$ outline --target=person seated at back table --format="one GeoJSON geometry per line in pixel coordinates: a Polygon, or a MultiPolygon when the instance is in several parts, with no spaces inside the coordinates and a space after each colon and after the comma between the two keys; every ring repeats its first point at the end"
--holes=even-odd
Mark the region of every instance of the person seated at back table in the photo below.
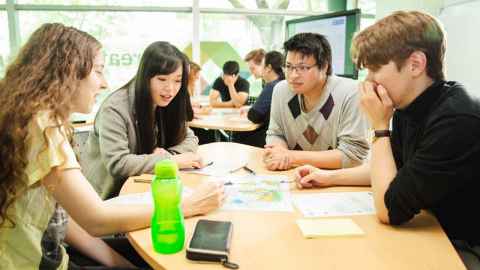
{"type": "Polygon", "coordinates": [[[194,118],[198,117],[198,115],[207,114],[209,114],[211,110],[211,106],[202,106],[199,101],[194,100],[195,96],[195,86],[200,77],[201,68],[200,65],[192,61],[189,61],[189,65],[188,86],[188,90],[191,102],[192,110],[193,110],[194,118]]]}
{"type": "MultiPolygon", "coordinates": [[[[211,106],[202,106],[199,102],[194,100],[195,85],[200,78],[201,67],[197,63],[190,61],[189,64],[188,89],[189,94],[191,99],[191,103],[193,112],[193,118],[199,118],[203,115],[208,115],[211,111],[211,106]]],[[[201,128],[196,128],[192,127],[190,128],[194,133],[197,137],[200,145],[215,142],[215,136],[214,131],[201,128]]]]}
{"type": "MultiPolygon", "coordinates": [[[[244,61],[247,62],[248,68],[250,72],[255,78],[256,79],[263,79],[263,75],[264,69],[266,65],[264,63],[266,53],[264,49],[259,48],[251,51],[245,56],[244,61]]],[[[262,86],[264,86],[264,83],[262,83],[262,86]]]]}
{"type": "Polygon", "coordinates": [[[266,83],[262,91],[256,100],[252,107],[246,106],[241,108],[241,115],[246,115],[249,121],[262,125],[259,128],[253,131],[239,132],[234,133],[234,141],[241,143],[259,147],[264,147],[265,143],[266,131],[268,128],[270,117],[270,111],[273,89],[276,84],[285,79],[283,68],[284,59],[283,54],[277,51],[270,51],[264,55],[264,65],[262,73],[262,80],[266,83]]]}
{"type": "Polygon", "coordinates": [[[325,36],[313,33],[301,33],[294,36],[284,43],[286,80],[278,83],[273,90],[269,127],[267,131],[264,161],[267,168],[271,170],[286,170],[296,166],[308,164],[318,167],[331,169],[358,166],[367,155],[369,147],[366,137],[367,129],[367,123],[359,112],[357,82],[353,80],[332,75],[332,59],[331,48],[325,36]]]}
{"type": "MultiPolygon", "coordinates": [[[[191,98],[195,96],[195,85],[200,78],[200,73],[201,69],[200,65],[192,61],[189,61],[189,67],[188,86],[188,92],[191,98]]],[[[193,101],[192,104],[193,105],[194,105],[193,101]]]]}
{"type": "Polygon", "coordinates": [[[235,61],[227,61],[223,66],[223,75],[217,78],[213,84],[209,97],[211,107],[228,108],[239,108],[245,104],[248,98],[249,90],[249,82],[243,78],[239,76],[239,64],[235,61]],[[220,96],[221,101],[217,100],[220,96]]]}

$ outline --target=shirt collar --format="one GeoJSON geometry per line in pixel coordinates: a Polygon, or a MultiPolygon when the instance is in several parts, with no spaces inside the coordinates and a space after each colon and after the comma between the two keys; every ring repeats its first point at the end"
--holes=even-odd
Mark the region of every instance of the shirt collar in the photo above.
{"type": "Polygon", "coordinates": [[[414,121],[419,121],[423,119],[427,116],[429,111],[434,103],[440,98],[442,94],[446,89],[444,86],[445,81],[436,81],[431,85],[422,93],[410,104],[406,108],[397,110],[400,114],[404,115],[414,121]]]}

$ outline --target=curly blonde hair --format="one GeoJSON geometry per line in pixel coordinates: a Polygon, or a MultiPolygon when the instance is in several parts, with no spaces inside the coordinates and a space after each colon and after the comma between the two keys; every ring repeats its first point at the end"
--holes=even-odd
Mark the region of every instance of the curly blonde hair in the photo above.
{"type": "Polygon", "coordinates": [[[28,41],[22,48],[15,59],[7,68],[5,77],[0,80],[0,99],[3,103],[0,109],[0,161],[0,228],[7,221],[14,225],[14,221],[8,216],[7,211],[10,206],[26,187],[23,181],[27,164],[26,155],[29,147],[26,143],[28,134],[28,126],[35,114],[42,110],[51,111],[52,120],[60,125],[65,125],[70,141],[72,136],[72,127],[67,123],[72,107],[72,102],[80,81],[89,75],[93,67],[94,58],[102,46],[94,37],[82,31],[56,23],[48,23],[43,25],[33,33],[28,41]]]}

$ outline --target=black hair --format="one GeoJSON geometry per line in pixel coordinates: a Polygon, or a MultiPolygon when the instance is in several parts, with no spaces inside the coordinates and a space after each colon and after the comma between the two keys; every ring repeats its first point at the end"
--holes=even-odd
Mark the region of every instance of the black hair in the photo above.
{"type": "Polygon", "coordinates": [[[142,56],[137,73],[134,79],[131,83],[135,82],[135,109],[138,126],[138,143],[137,154],[150,154],[156,146],[157,147],[166,149],[178,144],[185,139],[187,131],[187,122],[193,118],[193,113],[187,88],[188,86],[188,60],[183,53],[179,51],[176,47],[167,42],[158,41],[149,45],[145,50],[142,56]],[[165,107],[157,107],[153,110],[153,101],[151,97],[150,86],[150,81],[154,76],[171,74],[180,67],[182,68],[181,88],[170,103],[165,107]],[[155,124],[157,127],[158,133],[155,135],[155,124]]]}
{"type": "Polygon", "coordinates": [[[228,61],[224,63],[223,68],[223,74],[228,75],[237,75],[239,72],[239,66],[238,62],[234,61],[228,61]]]}
{"type": "Polygon", "coordinates": [[[270,66],[271,66],[272,70],[279,76],[279,80],[281,80],[285,79],[285,76],[283,71],[284,59],[283,55],[280,52],[276,51],[269,51],[265,56],[265,67],[270,66]]]}
{"type": "Polygon", "coordinates": [[[332,75],[332,57],[331,48],[329,43],[325,36],[320,34],[314,33],[298,33],[285,42],[284,43],[285,57],[288,52],[297,52],[309,57],[311,54],[315,59],[319,68],[322,69],[327,66],[327,75],[332,75]]]}

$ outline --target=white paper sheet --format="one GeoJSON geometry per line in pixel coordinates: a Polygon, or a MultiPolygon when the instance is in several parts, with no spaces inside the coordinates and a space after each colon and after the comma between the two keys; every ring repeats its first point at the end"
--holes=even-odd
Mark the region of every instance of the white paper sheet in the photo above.
{"type": "Polygon", "coordinates": [[[293,196],[293,200],[296,207],[302,212],[303,216],[308,218],[317,217],[340,216],[363,215],[371,215],[375,214],[375,210],[372,192],[333,192],[331,193],[297,194],[293,196]]]}
{"type": "Polygon", "coordinates": [[[310,238],[330,236],[344,236],[361,235],[365,234],[363,230],[351,219],[347,218],[339,218],[329,219],[324,218],[320,219],[301,219],[295,220],[305,238],[310,238]]]}
{"type": "Polygon", "coordinates": [[[247,165],[247,161],[239,161],[235,160],[231,161],[225,160],[227,161],[215,161],[210,165],[200,169],[183,169],[180,171],[184,172],[212,176],[224,176],[238,170],[247,165]]]}

